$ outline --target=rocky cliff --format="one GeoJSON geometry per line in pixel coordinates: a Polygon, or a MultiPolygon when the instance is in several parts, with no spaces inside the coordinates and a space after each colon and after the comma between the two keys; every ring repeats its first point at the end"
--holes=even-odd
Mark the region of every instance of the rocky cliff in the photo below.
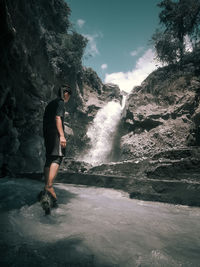
{"type": "Polygon", "coordinates": [[[121,159],[129,159],[152,156],[156,153],[167,150],[199,145],[199,120],[200,90],[199,61],[200,50],[199,49],[194,52],[193,57],[186,57],[184,64],[181,69],[177,66],[170,66],[161,68],[155,71],[143,82],[141,86],[135,88],[129,97],[126,117],[124,120],[121,142],[121,159]]]}
{"type": "MultiPolygon", "coordinates": [[[[57,91],[59,86],[64,83],[68,83],[72,88],[73,96],[67,106],[65,129],[68,141],[67,157],[74,157],[83,146],[85,142],[84,138],[88,122],[93,118],[99,108],[110,99],[115,96],[109,86],[103,85],[96,73],[90,69],[82,68],[82,57],[87,41],[84,37],[71,30],[69,18],[71,12],[67,4],[64,0],[50,0],[30,1],[20,0],[12,1],[0,0],[1,33],[0,44],[0,71],[1,75],[0,84],[0,171],[0,177],[13,173],[24,171],[42,171],[44,160],[44,147],[42,135],[42,118],[45,107],[49,101],[56,97],[57,91]]],[[[115,92],[119,95],[119,88],[115,88],[115,92]]]]}
{"type": "MultiPolygon", "coordinates": [[[[0,83],[1,89],[0,103],[1,113],[1,132],[0,137],[1,149],[0,153],[1,157],[0,164],[2,171],[2,176],[5,173],[31,169],[35,171],[42,168],[44,155],[42,132],[42,116],[46,103],[56,95],[57,88],[60,83],[67,82],[72,84],[74,95],[79,96],[78,90],[76,90],[75,83],[81,67],[81,56],[76,52],[78,44],[76,39],[80,39],[80,43],[84,48],[84,42],[83,38],[75,33],[70,34],[66,34],[70,24],[68,19],[70,11],[67,5],[64,1],[23,1],[19,0],[15,1],[7,1],[1,0],[1,18],[3,18],[1,32],[0,47],[1,59],[0,63],[1,75],[1,79],[0,83]],[[71,49],[65,49],[66,45],[71,49]]],[[[74,102],[71,109],[76,108],[77,104],[74,102]]],[[[81,55],[81,48],[79,52],[81,55]]]]}

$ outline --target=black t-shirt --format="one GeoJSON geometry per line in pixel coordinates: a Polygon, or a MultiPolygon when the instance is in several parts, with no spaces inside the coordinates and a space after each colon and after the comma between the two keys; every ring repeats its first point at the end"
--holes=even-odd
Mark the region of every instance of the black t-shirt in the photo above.
{"type": "Polygon", "coordinates": [[[57,98],[49,103],[46,108],[44,113],[43,122],[43,128],[44,134],[48,133],[50,131],[57,131],[56,122],[56,116],[60,116],[62,121],[63,131],[64,129],[64,117],[65,111],[64,100],[60,99],[62,98],[57,98]]]}

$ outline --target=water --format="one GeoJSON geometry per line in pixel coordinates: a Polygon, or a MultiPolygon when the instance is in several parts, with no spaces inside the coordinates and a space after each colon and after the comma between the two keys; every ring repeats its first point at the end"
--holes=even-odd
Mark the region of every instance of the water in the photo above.
{"type": "Polygon", "coordinates": [[[119,102],[113,101],[108,103],[101,109],[97,113],[91,126],[88,128],[87,135],[89,137],[91,146],[89,151],[80,159],[91,164],[96,165],[107,162],[109,160],[109,156],[112,150],[114,138],[120,121],[123,110],[125,106],[126,98],[124,95],[123,97],[121,106],[119,102]]]}
{"type": "Polygon", "coordinates": [[[45,216],[40,206],[35,200],[36,195],[42,187],[42,183],[35,181],[23,179],[0,179],[0,219],[0,266],[38,266],[116,266],[122,267],[147,266],[200,266],[200,208],[193,208],[185,206],[178,206],[161,203],[147,202],[129,199],[126,193],[110,189],[69,185],[60,183],[56,185],[56,190],[59,201],[59,208],[54,210],[51,216],[45,216]]]}

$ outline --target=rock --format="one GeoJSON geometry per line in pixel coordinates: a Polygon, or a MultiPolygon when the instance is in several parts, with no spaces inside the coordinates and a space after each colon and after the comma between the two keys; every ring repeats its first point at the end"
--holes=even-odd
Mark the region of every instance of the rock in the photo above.
{"type": "Polygon", "coordinates": [[[198,105],[199,101],[198,92],[199,82],[198,78],[193,70],[190,70],[190,79],[186,78],[184,71],[174,71],[168,67],[156,70],[144,81],[140,87],[135,88],[128,98],[128,107],[122,128],[121,147],[121,160],[125,160],[137,158],[144,156],[147,157],[151,156],[155,153],[175,147],[181,147],[186,146],[190,143],[194,145],[198,143],[198,130],[199,124],[198,105]],[[192,126],[196,123],[195,127],[192,126]]]}
{"type": "Polygon", "coordinates": [[[104,84],[103,87],[102,92],[103,90],[103,99],[109,101],[113,100],[114,99],[120,100],[121,102],[122,97],[122,93],[121,95],[120,90],[118,86],[114,84],[110,83],[106,84],[104,84]]]}
{"type": "Polygon", "coordinates": [[[88,170],[93,166],[85,162],[75,160],[71,158],[66,157],[63,161],[61,167],[60,167],[62,171],[66,171],[72,173],[83,173],[88,172],[88,170]]]}
{"type": "MultiPolygon", "coordinates": [[[[44,143],[43,138],[42,138],[39,136],[30,134],[30,135],[23,140],[22,141],[20,145],[20,150],[21,156],[24,160],[24,164],[23,169],[24,172],[36,172],[43,171],[44,163],[44,154],[45,156],[44,143]]],[[[17,172],[20,172],[20,170],[15,162],[14,162],[10,164],[11,168],[16,170],[17,168],[17,172]]]]}
{"type": "Polygon", "coordinates": [[[72,128],[71,128],[65,124],[64,127],[64,131],[67,135],[68,136],[73,136],[74,134],[72,128]]]}
{"type": "Polygon", "coordinates": [[[102,89],[103,85],[101,80],[98,76],[97,74],[93,69],[84,67],[83,76],[83,82],[87,85],[93,88],[93,90],[96,90],[98,94],[101,94],[102,93],[102,89]]]}
{"type": "Polygon", "coordinates": [[[114,188],[126,191],[130,194],[130,198],[153,201],[167,202],[169,203],[196,206],[200,206],[200,196],[199,198],[200,188],[199,180],[200,174],[200,148],[186,148],[172,149],[155,154],[152,158],[140,158],[140,160],[132,160],[106,164],[94,167],[88,165],[86,166],[81,162],[75,162],[72,160],[67,159],[62,170],[58,175],[58,181],[68,183],[114,188]],[[67,163],[67,169],[65,166],[67,163]]]}

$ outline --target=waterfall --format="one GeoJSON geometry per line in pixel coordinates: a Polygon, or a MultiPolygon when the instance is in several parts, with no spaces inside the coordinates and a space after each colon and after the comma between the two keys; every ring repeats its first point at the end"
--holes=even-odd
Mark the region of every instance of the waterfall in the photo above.
{"type": "Polygon", "coordinates": [[[113,141],[116,133],[117,127],[121,119],[122,112],[125,106],[126,100],[126,96],[123,96],[122,102],[121,106],[119,102],[112,101],[108,103],[101,109],[97,113],[92,123],[89,127],[87,132],[87,136],[89,137],[91,146],[89,150],[82,159],[84,161],[96,165],[107,162],[110,154],[112,150],[113,141]]]}

